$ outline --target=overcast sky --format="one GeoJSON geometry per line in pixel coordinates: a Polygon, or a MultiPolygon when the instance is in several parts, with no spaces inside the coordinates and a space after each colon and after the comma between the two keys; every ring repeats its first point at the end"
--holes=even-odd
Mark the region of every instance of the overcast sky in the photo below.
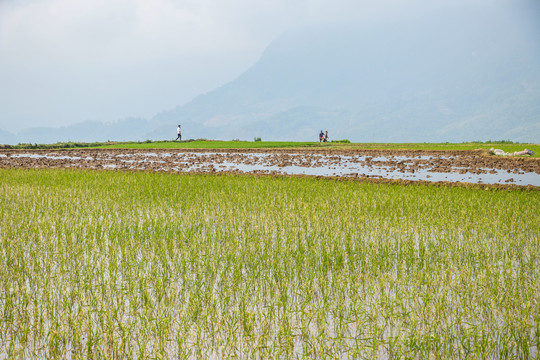
{"type": "Polygon", "coordinates": [[[389,22],[405,16],[420,16],[432,8],[458,7],[473,3],[499,2],[504,0],[231,0],[224,1],[210,0],[0,0],[0,129],[15,132],[31,126],[61,126],[87,120],[112,121],[130,116],[150,118],[157,113],[185,103],[197,95],[211,90],[232,80],[254,63],[272,40],[289,29],[306,25],[348,22],[389,22]]]}

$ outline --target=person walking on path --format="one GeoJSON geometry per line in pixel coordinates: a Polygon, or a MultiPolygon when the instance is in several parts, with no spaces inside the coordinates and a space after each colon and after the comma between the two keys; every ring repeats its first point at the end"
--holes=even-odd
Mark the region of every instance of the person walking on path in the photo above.
{"type": "Polygon", "coordinates": [[[328,135],[328,131],[326,131],[324,137],[324,142],[328,142],[329,138],[328,135]]]}
{"type": "Polygon", "coordinates": [[[320,143],[324,141],[324,134],[322,130],[321,129],[319,136],[319,141],[320,143]]]}
{"type": "Polygon", "coordinates": [[[176,140],[180,140],[181,142],[181,125],[178,125],[177,128],[177,133],[178,135],[176,139],[175,138],[175,142],[176,140]]]}

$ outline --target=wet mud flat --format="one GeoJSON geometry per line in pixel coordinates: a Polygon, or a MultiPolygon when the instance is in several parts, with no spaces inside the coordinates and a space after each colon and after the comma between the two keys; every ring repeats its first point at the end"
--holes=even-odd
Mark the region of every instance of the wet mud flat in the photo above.
{"type": "Polygon", "coordinates": [[[66,149],[64,150],[0,150],[0,168],[68,168],[149,171],[212,173],[237,173],[283,175],[305,175],[310,176],[405,181],[510,185],[540,187],[540,159],[519,157],[512,158],[491,156],[479,151],[434,151],[412,150],[333,150],[301,149],[169,149],[66,149]]]}

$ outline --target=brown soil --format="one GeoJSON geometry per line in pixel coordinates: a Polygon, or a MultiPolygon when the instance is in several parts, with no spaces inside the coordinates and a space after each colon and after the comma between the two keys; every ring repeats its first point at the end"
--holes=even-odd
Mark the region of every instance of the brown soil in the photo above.
{"type": "MultiPolygon", "coordinates": [[[[510,174],[535,173],[540,175],[540,158],[510,157],[501,157],[491,156],[481,151],[434,151],[412,150],[366,150],[264,149],[82,149],[44,150],[10,150],[0,150],[0,168],[70,168],[93,169],[166,171],[185,171],[211,173],[219,172],[242,173],[237,170],[224,168],[225,164],[240,164],[283,167],[287,166],[336,168],[348,161],[360,164],[369,168],[384,166],[393,171],[412,174],[419,170],[425,170],[437,173],[483,174],[504,171],[510,174]],[[265,154],[265,156],[253,158],[247,154],[265,154]],[[362,158],[351,160],[349,156],[362,156],[362,158]],[[170,154],[170,156],[152,156],[151,154],[163,155],[170,154]],[[195,166],[199,168],[189,170],[195,166]]],[[[388,182],[387,179],[375,178],[352,172],[338,177],[343,178],[388,182]]],[[[280,172],[264,170],[251,171],[251,174],[263,174],[276,175],[280,172]]],[[[410,183],[408,180],[392,180],[389,182],[410,183]]],[[[507,187],[507,185],[499,185],[495,187],[507,187]]]]}

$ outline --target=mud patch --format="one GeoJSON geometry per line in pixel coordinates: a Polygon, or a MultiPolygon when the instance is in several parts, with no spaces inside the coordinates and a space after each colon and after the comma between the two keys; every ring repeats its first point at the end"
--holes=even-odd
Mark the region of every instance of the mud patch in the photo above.
{"type": "Polygon", "coordinates": [[[90,149],[67,149],[65,150],[0,150],[0,168],[71,168],[92,169],[211,173],[231,173],[314,176],[318,177],[376,179],[421,182],[487,184],[527,186],[540,187],[540,158],[501,158],[489,156],[477,151],[428,151],[406,150],[303,150],[299,149],[245,150],[214,150],[158,149],[154,150],[90,149]]]}

